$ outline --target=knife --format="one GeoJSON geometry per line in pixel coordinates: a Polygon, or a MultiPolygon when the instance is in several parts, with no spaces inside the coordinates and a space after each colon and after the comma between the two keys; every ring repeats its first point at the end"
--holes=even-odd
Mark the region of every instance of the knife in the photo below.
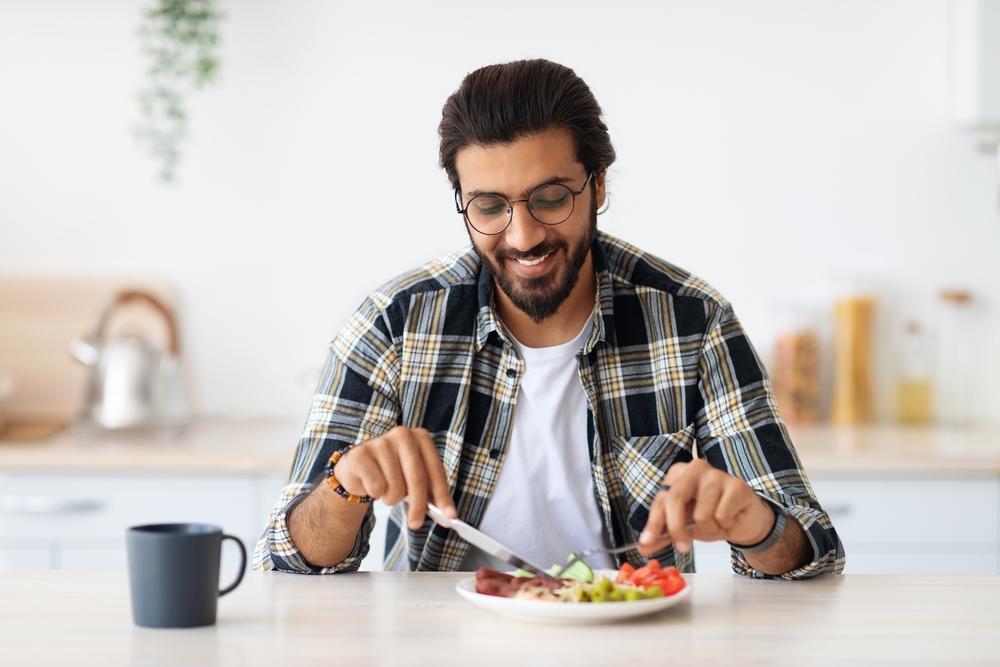
{"type": "Polygon", "coordinates": [[[560,581],[541,568],[520,556],[499,542],[472,526],[458,519],[452,519],[448,517],[434,504],[428,503],[428,514],[434,522],[457,533],[463,539],[488,554],[514,567],[528,571],[539,577],[551,581],[560,581]]]}

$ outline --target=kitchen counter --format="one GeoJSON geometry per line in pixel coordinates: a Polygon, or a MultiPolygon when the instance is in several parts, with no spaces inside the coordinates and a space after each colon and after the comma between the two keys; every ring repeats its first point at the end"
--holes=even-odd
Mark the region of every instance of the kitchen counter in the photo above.
{"type": "Polygon", "coordinates": [[[0,441],[0,472],[143,472],[197,474],[213,473],[230,474],[260,473],[285,475],[290,467],[295,447],[302,430],[302,423],[287,420],[206,418],[197,420],[177,432],[132,431],[106,432],[83,425],[74,425],[44,440],[28,442],[0,441]]]}
{"type": "MultiPolygon", "coordinates": [[[[249,473],[286,474],[303,424],[288,420],[246,420],[213,418],[197,420],[178,434],[104,433],[76,425],[40,442],[0,441],[0,472],[100,471],[105,472],[249,473]]],[[[1000,428],[955,429],[878,426],[841,428],[825,426],[791,428],[793,441],[809,474],[850,474],[941,473],[985,475],[1000,473],[1000,428]]]]}
{"type": "Polygon", "coordinates": [[[895,425],[880,425],[845,427],[822,425],[807,427],[790,427],[790,434],[807,472],[811,474],[860,474],[864,475],[907,474],[995,475],[1000,473],[1000,428],[992,427],[962,428],[932,427],[903,427],[895,425]]]}
{"type": "Polygon", "coordinates": [[[21,665],[233,665],[338,664],[362,667],[369,665],[559,665],[770,664],[850,664],[854,662],[939,663],[949,664],[994,662],[1000,654],[1000,635],[995,631],[1000,612],[1000,577],[832,575],[801,582],[761,581],[735,576],[689,575],[692,597],[681,605],[649,617],[612,625],[552,626],[508,620],[478,608],[459,597],[453,586],[469,573],[371,573],[319,576],[250,572],[237,590],[221,599],[217,626],[192,629],[145,629],[132,625],[126,572],[94,573],[51,571],[0,575],[0,639],[6,663],[21,665]]]}

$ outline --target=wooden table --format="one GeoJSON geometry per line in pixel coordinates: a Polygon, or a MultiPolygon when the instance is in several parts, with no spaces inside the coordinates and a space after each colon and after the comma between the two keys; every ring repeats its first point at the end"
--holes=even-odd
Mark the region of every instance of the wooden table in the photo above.
{"type": "Polygon", "coordinates": [[[691,575],[692,597],[687,603],[643,620],[603,626],[546,626],[506,620],[471,605],[453,591],[456,582],[469,574],[439,573],[364,573],[352,575],[312,576],[250,572],[239,589],[221,600],[216,627],[174,630],[143,629],[132,625],[125,573],[46,572],[0,573],[0,663],[14,665],[336,665],[346,667],[397,665],[569,665],[788,664],[847,664],[851,661],[911,663],[916,662],[997,664],[1000,659],[1000,577],[830,576],[802,582],[757,581],[735,576],[691,575]]]}

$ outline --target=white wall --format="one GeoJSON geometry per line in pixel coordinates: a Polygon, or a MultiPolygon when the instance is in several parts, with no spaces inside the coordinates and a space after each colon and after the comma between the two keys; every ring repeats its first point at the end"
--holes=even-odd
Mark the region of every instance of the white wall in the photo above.
{"type": "MultiPolygon", "coordinates": [[[[1000,222],[995,163],[974,152],[951,118],[946,1],[592,2],[281,2],[245,0],[226,3],[222,84],[193,101],[194,137],[186,147],[178,185],[164,187],[128,131],[138,118],[133,96],[143,74],[135,35],[140,3],[126,0],[72,1],[4,0],[0,6],[0,270],[148,273],[176,282],[197,405],[204,412],[303,416],[310,392],[301,379],[323,362],[326,343],[367,290],[395,274],[467,242],[437,157],[436,127],[443,102],[468,70],[493,62],[540,55],[568,64],[587,80],[603,106],[620,159],[609,175],[613,206],[601,226],[703,276],[729,297],[765,354],[781,302],[826,295],[831,276],[861,276],[884,290],[882,325],[891,330],[902,313],[923,311],[940,285],[965,285],[981,298],[989,325],[978,334],[998,340],[1000,222]]],[[[1000,359],[995,353],[984,366],[984,410],[1000,401],[1000,359]]]]}

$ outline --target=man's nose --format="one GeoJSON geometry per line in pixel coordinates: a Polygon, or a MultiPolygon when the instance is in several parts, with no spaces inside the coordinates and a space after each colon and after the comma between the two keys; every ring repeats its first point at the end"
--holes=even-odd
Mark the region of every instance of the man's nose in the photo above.
{"type": "Polygon", "coordinates": [[[522,252],[527,252],[543,241],[546,235],[544,225],[536,220],[529,212],[527,201],[512,202],[512,220],[505,233],[505,240],[507,245],[522,252]]]}

